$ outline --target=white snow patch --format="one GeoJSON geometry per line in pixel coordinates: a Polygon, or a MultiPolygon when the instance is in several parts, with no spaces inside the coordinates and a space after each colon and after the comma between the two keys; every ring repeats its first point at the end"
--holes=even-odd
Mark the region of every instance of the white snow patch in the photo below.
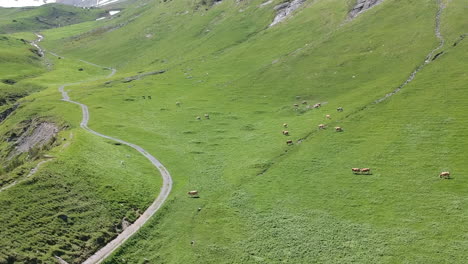
{"type": "Polygon", "coordinates": [[[0,7],[22,7],[35,6],[39,6],[50,3],[54,3],[57,1],[55,0],[0,0],[0,7]]]}
{"type": "Polygon", "coordinates": [[[101,2],[100,0],[96,6],[101,7],[99,6],[103,6],[113,3],[118,2],[121,0],[101,0],[101,2]]]}
{"type": "Polygon", "coordinates": [[[112,16],[121,12],[120,10],[112,10],[114,11],[109,11],[109,14],[112,16]]]}
{"type": "Polygon", "coordinates": [[[259,5],[259,7],[263,7],[272,3],[274,1],[271,0],[269,0],[259,5]]]}
{"type": "Polygon", "coordinates": [[[101,18],[97,18],[96,21],[99,21],[105,19],[107,17],[99,17],[101,18]]]}

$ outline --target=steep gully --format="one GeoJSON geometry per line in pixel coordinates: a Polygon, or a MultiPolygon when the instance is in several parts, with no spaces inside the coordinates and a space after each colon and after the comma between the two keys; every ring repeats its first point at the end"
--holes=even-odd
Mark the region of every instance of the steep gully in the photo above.
{"type": "MultiPolygon", "coordinates": [[[[67,86],[83,84],[87,81],[65,84],[59,87],[59,92],[61,92],[63,101],[75,104],[81,106],[83,119],[80,124],[81,128],[93,134],[106,139],[111,140],[130,147],[134,149],[147,158],[159,171],[163,180],[163,183],[159,194],[156,199],[138,219],[115,238],[86,260],[82,264],[95,264],[100,263],[107,257],[120,247],[124,242],[138,231],[161,207],[166,200],[170,193],[172,188],[173,182],[170,174],[161,162],[140,146],[120,139],[105,135],[89,128],[88,124],[90,116],[87,105],[72,100],[65,89],[67,86]]],[[[109,69],[111,72],[106,78],[112,77],[118,70],[106,67],[82,60],[79,61],[98,67],[109,69]]],[[[44,55],[44,50],[40,48],[38,44],[44,38],[41,34],[36,34],[38,38],[32,45],[39,49],[44,55]]],[[[57,261],[60,263],[66,263],[62,258],[56,257],[57,261]]],[[[58,56],[57,54],[49,52],[51,55],[58,56]]]]}

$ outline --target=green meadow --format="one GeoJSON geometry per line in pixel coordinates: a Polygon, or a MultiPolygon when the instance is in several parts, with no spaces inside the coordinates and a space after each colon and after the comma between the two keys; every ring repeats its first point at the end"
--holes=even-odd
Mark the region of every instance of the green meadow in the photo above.
{"type": "MultiPolygon", "coordinates": [[[[417,1],[387,0],[349,21],[346,16],[356,1],[324,0],[308,1],[283,22],[271,27],[278,1],[261,6],[263,1],[241,1],[227,0],[214,4],[198,1],[136,1],[112,19],[86,22],[42,31],[46,39],[39,45],[61,57],[48,53],[39,60],[20,39],[36,28],[0,38],[0,58],[13,66],[0,69],[2,76],[20,80],[14,84],[0,84],[1,94],[10,94],[13,88],[24,89],[24,95],[9,104],[19,103],[20,107],[1,123],[0,134],[5,139],[26,120],[54,122],[60,129],[54,144],[40,150],[41,155],[21,155],[15,167],[0,174],[3,184],[20,181],[17,185],[0,193],[0,263],[53,263],[56,255],[71,263],[81,263],[120,232],[123,217],[132,223],[157,196],[162,183],[158,173],[147,160],[132,149],[92,135],[80,128],[81,112],[79,107],[62,101],[58,88],[61,84],[83,82],[66,88],[72,99],[88,105],[91,117],[89,127],[101,133],[137,144],[159,159],[171,173],[175,185],[166,203],[144,227],[103,263],[180,263],[194,261],[207,263],[466,263],[468,205],[465,151],[468,147],[467,112],[468,55],[466,8],[464,1],[417,1]],[[442,7],[440,31],[445,41],[440,54],[418,72],[414,80],[381,102],[376,102],[402,85],[440,43],[435,34],[437,11],[442,7]],[[45,154],[54,157],[30,177],[25,176],[45,154]],[[80,59],[117,69],[118,73],[108,79],[109,69],[86,64],[80,59]],[[371,168],[371,175],[351,173],[353,167],[371,168]],[[441,171],[451,171],[451,180],[439,179],[441,171]],[[188,198],[189,190],[198,190],[200,199],[188,198]],[[127,78],[160,70],[166,70],[161,74],[127,78]],[[335,126],[343,127],[343,132],[335,132],[335,126]],[[18,64],[22,71],[10,70],[18,64]],[[319,131],[318,124],[325,124],[326,128],[319,131]],[[321,108],[309,107],[320,102],[321,108]]],[[[7,165],[12,143],[5,140],[0,144],[3,166],[7,165]]]]}

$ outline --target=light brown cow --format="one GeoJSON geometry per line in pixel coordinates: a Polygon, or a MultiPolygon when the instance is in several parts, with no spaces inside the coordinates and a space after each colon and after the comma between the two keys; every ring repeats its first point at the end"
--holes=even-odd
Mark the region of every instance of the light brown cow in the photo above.
{"type": "Polygon", "coordinates": [[[319,108],[322,106],[320,105],[322,104],[318,103],[312,106],[315,108],[319,108]]]}
{"type": "Polygon", "coordinates": [[[285,130],[283,130],[282,133],[283,135],[288,136],[289,136],[289,131],[285,130]]]}
{"type": "Polygon", "coordinates": [[[176,105],[179,106],[180,106],[181,103],[180,102],[176,102],[176,105]]]}
{"type": "Polygon", "coordinates": [[[360,168],[352,168],[352,172],[355,174],[361,173],[360,172],[360,168]]]}
{"type": "Polygon", "coordinates": [[[441,172],[439,175],[440,179],[441,178],[449,179],[450,177],[450,172],[446,172],[448,171],[444,172],[441,172]]]}
{"type": "Polygon", "coordinates": [[[196,117],[197,120],[201,120],[201,117],[199,116],[196,117]]]}
{"type": "Polygon", "coordinates": [[[204,116],[206,119],[210,119],[210,118],[209,114],[204,114],[204,116]]]}
{"type": "Polygon", "coordinates": [[[325,125],[323,124],[319,124],[318,127],[320,129],[325,129],[325,125]]]}
{"type": "Polygon", "coordinates": [[[344,130],[340,127],[335,127],[335,131],[337,132],[341,132],[344,130]]]}
{"type": "Polygon", "coordinates": [[[287,140],[286,143],[288,145],[292,145],[293,143],[293,141],[291,140],[287,140]]]}
{"type": "Polygon", "coordinates": [[[287,122],[286,124],[285,122],[283,125],[284,128],[287,128],[288,126],[287,122]]]}
{"type": "Polygon", "coordinates": [[[194,191],[189,191],[187,194],[191,197],[198,197],[198,193],[199,194],[197,190],[192,190],[194,191]]]}
{"type": "Polygon", "coordinates": [[[360,172],[363,173],[370,174],[371,173],[371,169],[369,168],[364,168],[360,169],[360,172]]]}
{"type": "Polygon", "coordinates": [[[331,117],[328,113],[325,117],[328,119],[331,119],[331,117]]]}

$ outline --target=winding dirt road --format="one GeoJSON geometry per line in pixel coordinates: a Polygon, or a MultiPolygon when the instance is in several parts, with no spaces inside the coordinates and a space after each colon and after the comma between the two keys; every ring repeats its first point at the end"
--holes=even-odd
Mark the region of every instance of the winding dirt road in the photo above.
{"type": "MultiPolygon", "coordinates": [[[[126,141],[102,134],[89,128],[88,124],[90,116],[87,105],[77,102],[72,100],[65,89],[68,86],[81,84],[86,82],[80,82],[76,83],[65,84],[59,87],[59,91],[61,92],[63,101],[79,105],[81,107],[83,116],[80,126],[89,132],[100,137],[114,141],[133,148],[144,156],[158,169],[162,176],[163,182],[160,192],[157,198],[137,220],[133,224],[128,227],[113,240],[82,263],[84,264],[95,264],[100,263],[117,249],[129,238],[139,230],[161,207],[169,195],[171,191],[173,183],[172,179],[168,171],[161,162],[141,147],[135,144],[126,141]]],[[[100,66],[96,64],[81,60],[79,61],[98,67],[106,68],[112,71],[107,77],[108,78],[113,76],[117,71],[114,69],[100,66]]]]}
{"type": "Polygon", "coordinates": [[[113,240],[85,261],[83,264],[95,264],[100,263],[111,254],[130,237],[138,231],[160,208],[167,198],[171,191],[173,182],[169,172],[162,164],[161,162],[141,147],[137,145],[109,136],[100,133],[93,130],[87,126],[90,117],[88,107],[84,104],[71,100],[68,94],[65,90],[66,86],[79,84],[81,83],[74,83],[72,84],[66,84],[59,87],[59,90],[62,94],[62,100],[68,102],[81,106],[83,117],[80,126],[84,129],[95,135],[132,147],[148,159],[160,172],[163,179],[163,184],[159,196],[136,221],[121,233],[113,240]]]}

